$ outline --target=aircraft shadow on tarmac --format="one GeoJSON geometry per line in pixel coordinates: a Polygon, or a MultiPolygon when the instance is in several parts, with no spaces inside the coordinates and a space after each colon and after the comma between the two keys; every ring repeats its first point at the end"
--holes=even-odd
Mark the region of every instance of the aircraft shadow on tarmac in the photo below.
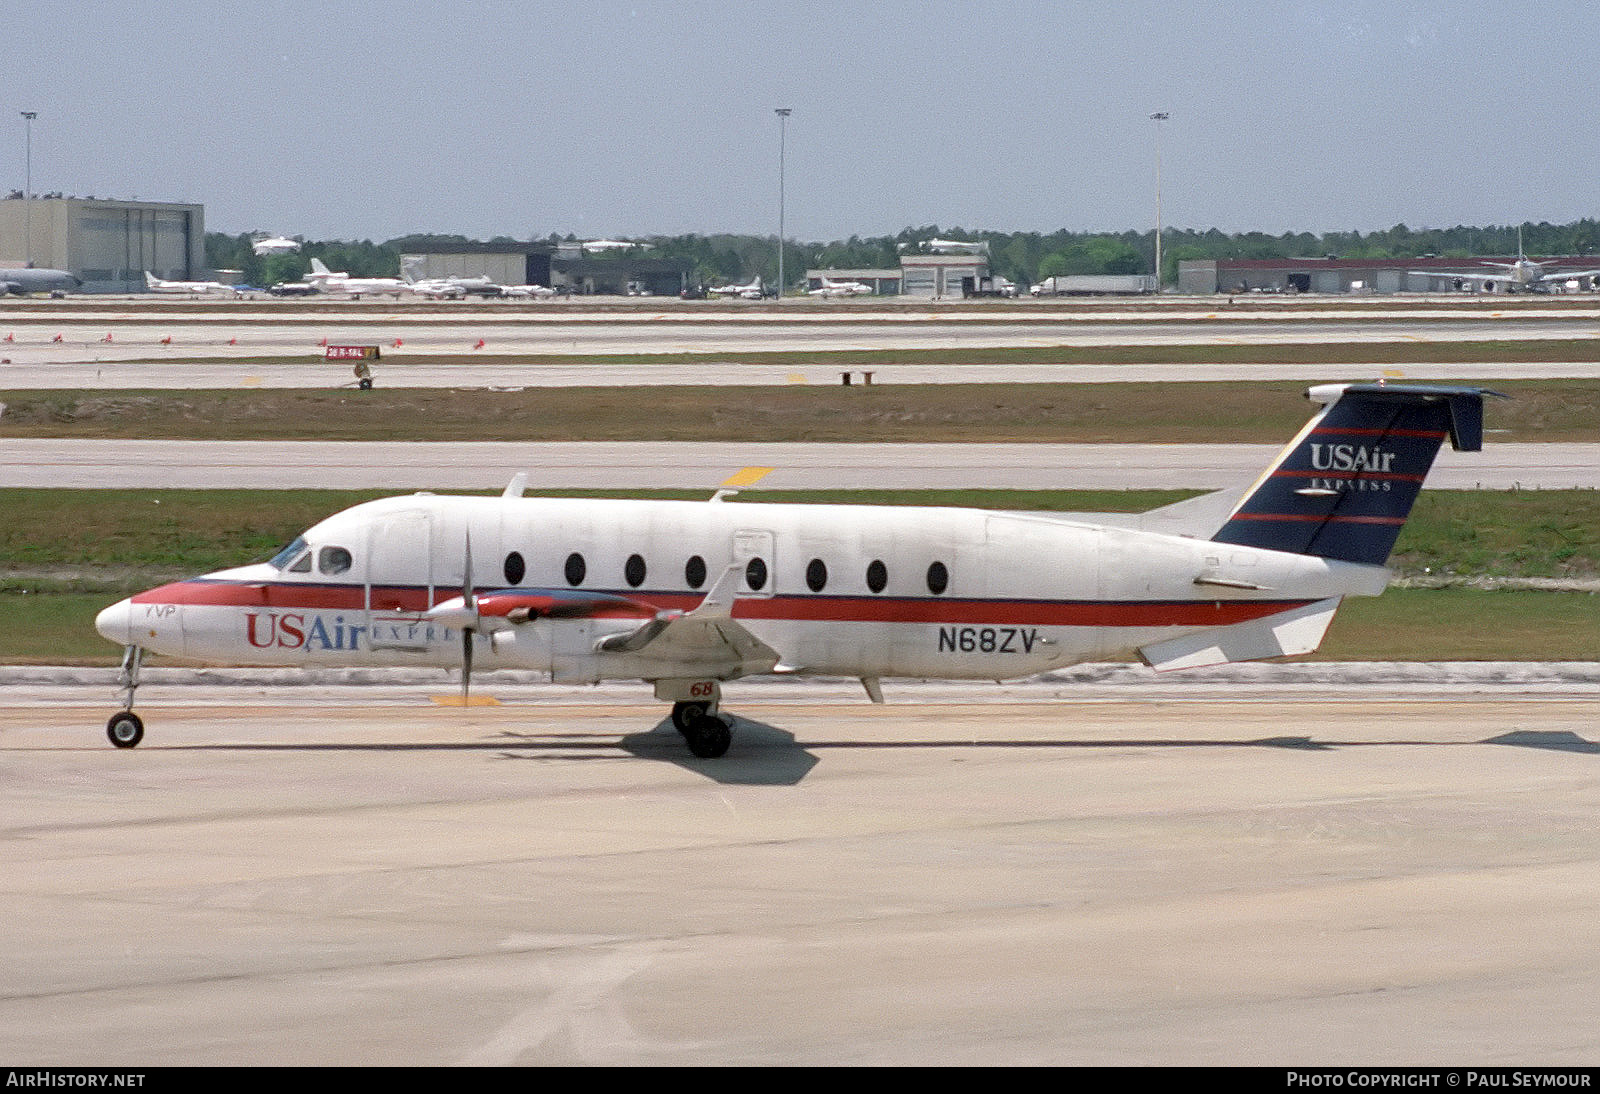
{"type": "Polygon", "coordinates": [[[833,750],[1008,750],[1189,749],[1264,748],[1311,752],[1333,752],[1364,747],[1449,747],[1503,745],[1583,755],[1600,755],[1600,745],[1569,731],[1518,730],[1481,741],[1363,740],[1321,741],[1303,735],[1245,739],[1142,738],[935,740],[856,741],[844,740],[799,742],[791,732],[752,719],[726,715],[734,727],[733,745],[725,756],[707,761],[691,756],[678,732],[666,718],[650,729],[618,739],[590,734],[534,733],[501,733],[491,740],[364,744],[338,743],[232,743],[176,745],[175,749],[218,751],[477,751],[497,753],[500,759],[563,762],[615,759],[618,749],[640,760],[666,761],[725,785],[798,785],[820,761],[816,753],[833,750]]]}

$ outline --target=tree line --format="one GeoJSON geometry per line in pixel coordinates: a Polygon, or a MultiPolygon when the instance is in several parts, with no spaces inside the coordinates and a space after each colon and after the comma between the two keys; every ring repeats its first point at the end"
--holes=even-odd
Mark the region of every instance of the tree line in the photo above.
{"type": "MultiPolygon", "coordinates": [[[[805,269],[888,269],[898,267],[900,256],[934,238],[988,243],[991,271],[1025,286],[1058,274],[1150,274],[1154,258],[1154,230],[1115,232],[1006,232],[929,225],[905,228],[894,235],[819,242],[784,241],[783,260],[786,280],[797,281],[805,269]]],[[[1179,261],[1202,259],[1280,259],[1331,256],[1348,259],[1390,259],[1516,255],[1518,225],[1415,230],[1401,224],[1375,232],[1224,233],[1216,229],[1165,228],[1162,232],[1163,280],[1174,282],[1179,261]]],[[[262,286],[301,279],[316,256],[330,268],[365,277],[398,277],[401,255],[423,247],[515,242],[504,236],[483,242],[458,235],[413,234],[386,241],[307,241],[295,255],[256,256],[252,249],[253,234],[207,233],[207,264],[214,269],[241,270],[243,283],[262,286]]],[[[691,234],[645,238],[651,257],[677,259],[687,267],[692,284],[745,283],[759,275],[769,286],[777,284],[778,250],[775,235],[691,234]]],[[[1568,224],[1521,224],[1524,250],[1530,255],[1586,256],[1600,251],[1600,221],[1588,218],[1568,224]]],[[[626,254],[586,255],[589,261],[627,261],[626,254]]],[[[577,236],[552,233],[540,243],[577,242],[577,236]]]]}

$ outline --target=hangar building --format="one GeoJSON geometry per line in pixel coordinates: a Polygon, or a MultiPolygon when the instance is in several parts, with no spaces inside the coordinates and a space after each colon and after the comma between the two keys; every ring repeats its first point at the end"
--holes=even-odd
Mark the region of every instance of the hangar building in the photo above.
{"type": "Polygon", "coordinates": [[[497,285],[551,285],[551,258],[554,248],[544,243],[513,243],[419,245],[409,247],[401,262],[419,279],[486,276],[497,285]]]}
{"type": "MultiPolygon", "coordinates": [[[[1327,293],[1361,293],[1438,292],[1472,288],[1471,283],[1452,284],[1451,273],[1490,273],[1483,261],[1510,262],[1516,256],[1485,258],[1340,259],[1332,257],[1312,258],[1192,260],[1179,262],[1178,289],[1184,293],[1304,292],[1327,293]]],[[[1540,264],[1555,268],[1589,269],[1597,264],[1594,256],[1539,258],[1540,264]]]]}
{"type": "Polygon", "coordinates": [[[409,247],[401,262],[418,278],[487,276],[496,283],[506,285],[541,285],[576,294],[643,295],[677,295],[685,284],[688,266],[683,260],[646,256],[632,252],[588,254],[580,247],[539,242],[516,242],[480,244],[442,244],[409,247]]]}
{"type": "Polygon", "coordinates": [[[819,289],[824,278],[834,281],[857,281],[872,286],[876,295],[898,295],[926,299],[959,298],[990,282],[989,258],[986,251],[978,253],[907,253],[900,257],[900,269],[807,269],[807,290],[819,289]]]}
{"type": "Polygon", "coordinates": [[[202,279],[206,272],[204,205],[68,197],[53,195],[25,200],[19,193],[0,201],[0,265],[18,267],[26,265],[67,270],[81,279],[87,292],[144,292],[146,269],[162,278],[185,280],[202,279]]]}

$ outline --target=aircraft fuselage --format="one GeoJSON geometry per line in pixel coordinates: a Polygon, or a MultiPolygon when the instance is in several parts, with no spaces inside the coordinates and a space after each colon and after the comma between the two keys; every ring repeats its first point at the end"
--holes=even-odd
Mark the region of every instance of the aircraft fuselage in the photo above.
{"type": "MultiPolygon", "coordinates": [[[[597,640],[636,629],[651,612],[690,612],[730,565],[742,568],[732,618],[767,646],[784,652],[784,663],[755,669],[867,677],[1016,678],[1083,661],[1119,656],[1163,640],[1290,612],[1329,598],[1382,591],[1387,570],[1294,554],[1045,518],[964,509],[415,495],[358,505],[309,529],[299,558],[226,570],[151,590],[109,608],[96,625],[111,640],[194,660],[267,665],[460,665],[461,633],[423,613],[463,594],[465,551],[470,540],[474,593],[487,600],[505,589],[618,599],[623,605],[573,618],[556,613],[483,631],[474,637],[477,667],[538,669],[560,680],[659,679],[683,674],[648,645],[636,652],[598,651],[597,640]]],[[[753,668],[746,662],[714,674],[728,680],[753,668]]]]}

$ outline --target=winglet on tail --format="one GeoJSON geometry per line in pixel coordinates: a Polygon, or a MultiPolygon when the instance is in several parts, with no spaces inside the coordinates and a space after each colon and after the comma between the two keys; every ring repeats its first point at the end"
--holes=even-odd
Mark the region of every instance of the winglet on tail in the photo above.
{"type": "Polygon", "coordinates": [[[1308,397],[1325,406],[1282,451],[1276,461],[1250,489],[1214,537],[1214,541],[1374,565],[1385,563],[1436,455],[1446,436],[1458,451],[1480,451],[1482,442],[1482,404],[1485,396],[1500,394],[1473,387],[1384,383],[1323,385],[1309,389],[1308,397]]]}

